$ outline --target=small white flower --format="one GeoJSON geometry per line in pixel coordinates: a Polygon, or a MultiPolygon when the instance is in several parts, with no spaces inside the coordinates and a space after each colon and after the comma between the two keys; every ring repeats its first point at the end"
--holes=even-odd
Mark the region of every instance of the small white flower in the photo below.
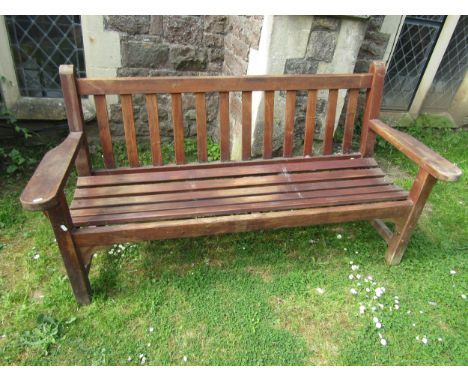
{"type": "Polygon", "coordinates": [[[381,338],[380,342],[382,346],[387,346],[387,342],[386,339],[382,338],[381,338]]]}
{"type": "Polygon", "coordinates": [[[373,322],[375,323],[379,322],[379,319],[377,317],[373,317],[373,322]]]}
{"type": "Polygon", "coordinates": [[[359,310],[361,315],[364,314],[366,309],[364,305],[360,305],[359,310]]]}
{"type": "Polygon", "coordinates": [[[371,307],[372,312],[374,312],[378,309],[374,306],[371,307]]]}
{"type": "Polygon", "coordinates": [[[41,257],[40,256],[39,254],[35,254],[32,258],[35,260],[37,260],[41,257]]]}
{"type": "Polygon", "coordinates": [[[421,341],[424,342],[422,343],[426,345],[428,343],[428,339],[424,336],[421,341]]]}
{"type": "Polygon", "coordinates": [[[354,277],[351,273],[348,277],[350,280],[354,279],[354,277]]]}
{"type": "Polygon", "coordinates": [[[357,286],[361,286],[361,283],[359,282],[358,281],[357,286]]]}
{"type": "Polygon", "coordinates": [[[375,323],[376,328],[380,329],[382,326],[383,325],[379,322],[376,322],[378,323],[375,323]]]}
{"type": "Polygon", "coordinates": [[[361,279],[361,275],[359,274],[357,274],[356,277],[357,279],[361,279]]]}
{"type": "Polygon", "coordinates": [[[438,339],[439,342],[442,342],[443,340],[440,336],[438,339]]]}
{"type": "Polygon", "coordinates": [[[425,313],[421,310],[418,312],[421,314],[425,313]]]}
{"type": "Polygon", "coordinates": [[[359,266],[357,265],[352,265],[351,268],[354,272],[355,271],[359,269],[359,266]]]}
{"type": "Polygon", "coordinates": [[[455,275],[457,272],[455,270],[451,270],[450,273],[451,275],[455,275]]]}
{"type": "Polygon", "coordinates": [[[366,278],[367,280],[372,281],[373,280],[372,276],[368,275],[366,278]]]}
{"type": "Polygon", "coordinates": [[[349,290],[351,294],[356,295],[358,293],[356,289],[352,288],[349,290]]]}
{"type": "Polygon", "coordinates": [[[139,357],[139,359],[142,359],[144,356],[144,354],[140,354],[139,357]]]}
{"type": "Polygon", "coordinates": [[[384,293],[385,292],[385,288],[384,287],[380,287],[376,289],[375,292],[375,293],[377,297],[381,297],[384,293]]]}
{"type": "Polygon", "coordinates": [[[183,362],[187,362],[188,358],[187,356],[183,356],[183,362]]]}
{"type": "Polygon", "coordinates": [[[347,251],[347,248],[345,246],[344,251],[347,251]]]}
{"type": "Polygon", "coordinates": [[[353,263],[353,261],[350,261],[349,264],[352,265],[353,263]]]}
{"type": "Polygon", "coordinates": [[[365,290],[366,292],[370,292],[370,288],[366,288],[365,290]]]}
{"type": "Polygon", "coordinates": [[[398,296],[394,296],[395,301],[396,300],[399,300],[399,297],[398,296]]]}
{"type": "Polygon", "coordinates": [[[416,340],[419,341],[420,340],[420,336],[416,336],[416,340]]]}
{"type": "Polygon", "coordinates": [[[142,357],[141,360],[140,364],[143,365],[146,363],[146,357],[142,357]]]}
{"type": "Polygon", "coordinates": [[[321,295],[324,294],[325,290],[322,288],[318,288],[320,287],[316,288],[316,292],[321,295]]]}
{"type": "Polygon", "coordinates": [[[338,234],[336,235],[337,239],[342,239],[342,235],[340,234],[338,234]]]}
{"type": "Polygon", "coordinates": [[[132,361],[132,357],[130,355],[127,359],[127,362],[131,362],[132,361]]]}
{"type": "Polygon", "coordinates": [[[429,305],[436,306],[437,306],[437,303],[432,301],[429,301],[429,305]]]}
{"type": "Polygon", "coordinates": [[[464,294],[461,295],[462,299],[466,300],[467,298],[468,297],[464,294]]]}
{"type": "Polygon", "coordinates": [[[407,314],[411,314],[411,311],[409,310],[408,309],[407,314]]]}
{"type": "Polygon", "coordinates": [[[416,327],[416,323],[412,323],[412,326],[415,327],[416,327]]]}
{"type": "Polygon", "coordinates": [[[397,310],[399,310],[399,305],[396,305],[393,307],[397,310]]]}
{"type": "Polygon", "coordinates": [[[148,342],[147,347],[151,347],[151,343],[149,343],[148,342]]]}
{"type": "Polygon", "coordinates": [[[149,327],[149,331],[150,333],[154,331],[154,327],[149,327]]]}
{"type": "Polygon", "coordinates": [[[360,252],[356,251],[355,250],[355,254],[358,254],[360,252]]]}

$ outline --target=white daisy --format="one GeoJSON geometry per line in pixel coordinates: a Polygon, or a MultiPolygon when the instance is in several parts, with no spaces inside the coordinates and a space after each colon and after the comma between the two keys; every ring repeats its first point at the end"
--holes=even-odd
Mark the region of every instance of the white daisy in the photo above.
{"type": "Polygon", "coordinates": [[[358,293],[356,289],[352,288],[349,290],[351,294],[356,295],[358,294],[356,293],[358,293]]]}

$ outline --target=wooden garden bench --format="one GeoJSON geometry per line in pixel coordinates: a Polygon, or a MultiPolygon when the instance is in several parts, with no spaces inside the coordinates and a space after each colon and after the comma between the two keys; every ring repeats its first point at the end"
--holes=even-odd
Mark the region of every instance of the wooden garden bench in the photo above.
{"type": "Polygon", "coordinates": [[[437,180],[456,181],[462,173],[458,168],[410,136],[392,128],[378,119],[385,72],[384,64],[372,63],[369,73],[360,74],[300,75],[225,77],[95,78],[75,79],[73,66],[60,66],[60,74],[70,133],[64,142],[46,154],[21,195],[21,204],[30,211],[43,210],[50,220],[77,301],[81,304],[90,303],[91,292],[88,274],[93,251],[100,247],[125,242],[199,236],[235,232],[362,220],[369,220],[389,245],[385,258],[388,264],[398,264],[432,188],[437,180]],[[372,157],[376,134],[388,141],[418,165],[419,172],[409,193],[394,185],[372,157]],[[92,169],[84,126],[80,97],[94,95],[105,169],[92,169]],[[120,97],[129,167],[116,167],[113,152],[105,95],[116,95],[120,97]],[[140,166],[136,140],[132,100],[134,94],[145,94],[152,155],[152,166],[140,166]],[[176,164],[163,164],[160,143],[157,94],[170,94],[176,164]],[[196,102],[198,163],[186,164],[184,150],[184,132],[182,106],[183,93],[195,93],[196,102]],[[207,125],[205,97],[206,92],[219,93],[220,149],[221,161],[207,163],[207,125]],[[229,92],[242,92],[242,161],[230,161],[229,92]],[[259,159],[251,157],[252,91],[264,91],[263,156],[259,159]],[[284,137],[281,157],[273,158],[272,141],[275,91],[286,91],[284,137]],[[296,95],[297,90],[307,90],[307,109],[302,151],[300,156],[293,156],[293,147],[296,95]],[[313,151],[317,96],[317,90],[329,91],[322,149],[313,151]],[[333,137],[339,88],[348,90],[344,137],[338,149],[333,137]],[[366,93],[359,149],[352,150],[353,129],[360,89],[366,93]],[[64,194],[64,186],[74,162],[78,175],[73,201],[69,206],[64,194]],[[395,223],[395,232],[390,231],[384,220],[395,223]]]}

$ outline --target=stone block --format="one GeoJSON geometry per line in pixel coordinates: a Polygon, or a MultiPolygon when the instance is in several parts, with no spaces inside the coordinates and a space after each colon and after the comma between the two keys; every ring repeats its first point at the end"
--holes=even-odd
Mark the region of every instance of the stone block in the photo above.
{"type": "Polygon", "coordinates": [[[140,15],[138,16],[117,15],[113,16],[105,16],[105,28],[111,30],[127,33],[132,35],[137,34],[146,34],[149,32],[150,24],[150,16],[144,16],[140,15]]]}
{"type": "Polygon", "coordinates": [[[213,33],[222,34],[225,32],[227,17],[226,16],[216,15],[206,15],[208,16],[204,16],[204,30],[207,32],[213,33]]]}
{"type": "Polygon", "coordinates": [[[203,17],[197,16],[173,16],[167,17],[167,16],[163,18],[163,28],[164,38],[171,43],[189,45],[200,45],[203,41],[203,17]]]}
{"type": "Polygon", "coordinates": [[[206,69],[207,63],[207,54],[206,50],[190,46],[174,45],[176,46],[171,46],[170,53],[170,61],[171,65],[175,70],[184,71],[202,71],[206,69]]]}
{"type": "Polygon", "coordinates": [[[320,61],[331,62],[333,58],[334,51],[336,46],[337,38],[336,32],[324,31],[321,30],[317,31],[311,31],[308,44],[306,51],[306,56],[320,61]]]}
{"type": "Polygon", "coordinates": [[[315,74],[319,65],[319,61],[310,57],[305,58],[291,58],[286,60],[284,71],[285,74],[315,74]]]}
{"type": "Polygon", "coordinates": [[[149,31],[149,34],[162,36],[163,32],[163,16],[159,15],[155,16],[156,15],[151,16],[149,31]]]}
{"type": "Polygon", "coordinates": [[[335,17],[325,16],[315,16],[312,23],[312,27],[311,29],[315,31],[316,30],[335,31],[339,28],[340,22],[339,18],[335,17]]]}
{"type": "Polygon", "coordinates": [[[122,67],[145,68],[157,68],[166,66],[169,56],[169,47],[165,44],[159,42],[148,38],[139,39],[126,41],[122,41],[122,67]]]}

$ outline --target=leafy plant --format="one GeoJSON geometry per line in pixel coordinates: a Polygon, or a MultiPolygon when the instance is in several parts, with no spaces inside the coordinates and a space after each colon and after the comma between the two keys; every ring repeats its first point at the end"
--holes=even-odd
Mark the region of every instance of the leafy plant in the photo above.
{"type": "Polygon", "coordinates": [[[63,323],[50,316],[42,314],[39,314],[37,318],[37,326],[32,330],[23,332],[20,338],[20,341],[23,346],[37,348],[43,351],[44,355],[48,355],[51,346],[55,344],[59,338],[63,336],[65,326],[73,323],[76,319],[76,317],[72,317],[63,323]]]}

